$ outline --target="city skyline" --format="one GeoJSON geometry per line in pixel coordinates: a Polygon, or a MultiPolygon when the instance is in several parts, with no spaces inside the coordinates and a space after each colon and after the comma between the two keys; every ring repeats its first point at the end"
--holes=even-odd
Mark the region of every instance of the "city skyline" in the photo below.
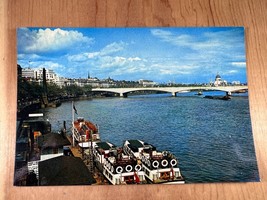
{"type": "Polygon", "coordinates": [[[240,81],[246,84],[246,67],[244,33],[244,28],[240,27],[215,27],[213,28],[19,28],[17,35],[18,62],[23,68],[30,67],[34,68],[38,67],[42,67],[53,70],[62,77],[77,78],[87,78],[89,72],[92,77],[96,77],[103,79],[110,77],[117,80],[135,80],[143,79],[152,80],[159,83],[173,82],[180,83],[207,83],[214,79],[218,72],[224,80],[230,81],[240,81]]]}

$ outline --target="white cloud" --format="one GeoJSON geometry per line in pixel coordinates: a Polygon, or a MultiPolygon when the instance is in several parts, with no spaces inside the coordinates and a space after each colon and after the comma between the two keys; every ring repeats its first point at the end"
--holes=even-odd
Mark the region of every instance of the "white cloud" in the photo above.
{"type": "Polygon", "coordinates": [[[35,62],[31,62],[31,67],[36,68],[43,68],[55,70],[64,69],[64,66],[58,63],[50,61],[43,61],[45,62],[39,61],[33,61],[35,62]]]}
{"type": "Polygon", "coordinates": [[[193,39],[191,36],[184,34],[180,35],[176,35],[169,31],[158,29],[152,29],[151,32],[151,34],[157,37],[166,42],[170,43],[174,45],[181,46],[190,46],[192,45],[193,39]]]}
{"type": "Polygon", "coordinates": [[[132,62],[135,61],[141,61],[142,59],[138,57],[131,57],[127,59],[132,62]]]}
{"type": "Polygon", "coordinates": [[[186,47],[190,48],[194,50],[203,51],[210,53],[214,53],[214,52],[218,53],[220,51],[234,48],[239,47],[245,43],[242,42],[244,42],[242,37],[240,37],[239,32],[234,30],[227,31],[213,32],[205,32],[201,35],[197,35],[197,37],[194,35],[181,34],[177,34],[173,32],[159,29],[152,29],[151,32],[152,35],[159,38],[160,39],[165,42],[167,42],[173,45],[181,47],[186,47]]]}
{"type": "Polygon", "coordinates": [[[18,54],[17,57],[19,60],[28,60],[29,62],[33,60],[41,59],[41,56],[40,56],[36,54],[18,54]]]}
{"type": "Polygon", "coordinates": [[[230,75],[235,74],[239,72],[238,70],[230,70],[226,71],[222,74],[225,75],[230,75]]]}
{"type": "MultiPolygon", "coordinates": [[[[92,52],[88,52],[74,55],[70,55],[67,57],[69,61],[77,62],[81,62],[86,61],[89,59],[99,59],[102,57],[108,56],[121,51],[124,50],[124,49],[127,44],[128,43],[120,42],[114,42],[112,43],[105,46],[105,47],[98,51],[92,52]]],[[[137,57],[134,59],[138,59],[137,57]]]]}
{"type": "Polygon", "coordinates": [[[246,66],[246,62],[231,62],[231,65],[237,67],[245,68],[246,66]]]}
{"type": "Polygon", "coordinates": [[[46,29],[31,30],[27,28],[21,28],[19,29],[18,30],[18,51],[21,52],[29,53],[33,52],[38,53],[43,52],[47,52],[63,50],[66,48],[71,47],[75,45],[85,44],[88,45],[92,43],[94,38],[90,38],[85,36],[81,33],[77,31],[71,31],[63,30],[59,28],[55,29],[46,28],[46,29]]]}
{"type": "Polygon", "coordinates": [[[92,53],[87,53],[87,58],[91,59],[95,58],[100,55],[100,52],[90,52],[92,53]]]}
{"type": "MultiPolygon", "coordinates": [[[[112,67],[119,67],[126,66],[131,67],[133,65],[137,64],[142,63],[142,59],[138,57],[128,57],[130,58],[119,56],[114,56],[116,57],[108,56],[102,56],[104,57],[100,57],[98,61],[99,67],[103,68],[112,67]]],[[[125,68],[125,72],[129,71],[127,70],[129,69],[125,68]]]]}
{"type": "MultiPolygon", "coordinates": [[[[199,68],[199,66],[183,65],[176,65],[174,62],[173,64],[169,63],[167,66],[163,64],[161,65],[156,65],[161,74],[166,75],[179,75],[183,74],[185,75],[194,74],[199,68]]],[[[155,65],[154,66],[155,68],[155,65]]]]}
{"type": "Polygon", "coordinates": [[[72,55],[68,55],[67,57],[68,61],[73,62],[83,62],[87,60],[88,59],[88,55],[85,53],[81,53],[83,54],[72,55]]]}
{"type": "Polygon", "coordinates": [[[125,43],[121,41],[122,42],[114,42],[110,44],[109,44],[103,48],[100,52],[100,54],[101,56],[113,54],[112,53],[118,52],[123,50],[127,44],[128,43],[125,43]]]}

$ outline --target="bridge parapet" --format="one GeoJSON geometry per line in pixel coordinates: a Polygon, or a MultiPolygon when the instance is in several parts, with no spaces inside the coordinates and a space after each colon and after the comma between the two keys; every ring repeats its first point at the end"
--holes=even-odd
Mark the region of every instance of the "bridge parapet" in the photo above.
{"type": "Polygon", "coordinates": [[[127,93],[138,91],[156,91],[170,93],[174,96],[177,93],[185,91],[200,91],[198,90],[207,91],[223,91],[227,93],[230,93],[235,91],[244,90],[248,90],[248,86],[221,86],[217,87],[211,86],[197,86],[193,87],[154,87],[134,88],[93,88],[92,91],[99,92],[109,92],[116,93],[120,94],[121,97],[126,97],[127,95],[127,93]]]}

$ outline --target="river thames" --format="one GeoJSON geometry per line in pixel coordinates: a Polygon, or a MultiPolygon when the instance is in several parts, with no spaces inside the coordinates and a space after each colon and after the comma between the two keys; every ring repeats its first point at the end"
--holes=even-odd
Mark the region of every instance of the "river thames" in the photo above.
{"type": "MultiPolygon", "coordinates": [[[[152,144],[159,150],[169,150],[177,156],[182,174],[185,178],[187,183],[214,182],[235,182],[258,181],[259,177],[254,149],[254,145],[249,110],[249,103],[247,94],[233,96],[231,100],[227,101],[204,98],[193,93],[187,93],[185,94],[178,94],[177,97],[172,97],[168,94],[130,96],[127,98],[102,98],[75,102],[75,106],[78,112],[78,116],[83,117],[90,120],[99,126],[102,141],[108,141],[118,146],[122,146],[124,141],[130,139],[139,139],[152,144]]],[[[67,123],[67,128],[70,133],[72,117],[72,102],[66,102],[57,108],[48,108],[44,109],[45,117],[48,118],[52,125],[52,130],[57,131],[61,129],[64,119],[67,123]]],[[[203,95],[214,95],[214,92],[208,92],[203,95]]]]}

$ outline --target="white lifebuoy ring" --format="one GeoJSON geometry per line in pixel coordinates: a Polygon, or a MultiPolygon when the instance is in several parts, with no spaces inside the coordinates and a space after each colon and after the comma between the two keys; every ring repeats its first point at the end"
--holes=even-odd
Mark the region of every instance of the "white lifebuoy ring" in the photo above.
{"type": "Polygon", "coordinates": [[[155,161],[152,162],[152,166],[155,168],[158,168],[159,164],[159,162],[155,160],[155,161]]]}
{"type": "Polygon", "coordinates": [[[125,168],[125,169],[127,172],[131,172],[133,168],[131,165],[127,165],[125,168]]]}
{"type": "Polygon", "coordinates": [[[171,166],[173,166],[177,165],[177,160],[173,159],[170,161],[171,166]]]}
{"type": "Polygon", "coordinates": [[[167,156],[167,151],[164,151],[162,152],[163,156],[167,156]]]}
{"type": "Polygon", "coordinates": [[[142,167],[140,166],[142,165],[137,164],[135,167],[135,171],[140,171],[142,167]]]}
{"type": "Polygon", "coordinates": [[[166,167],[168,165],[168,161],[165,159],[161,161],[161,165],[164,167],[166,167]]]}
{"type": "Polygon", "coordinates": [[[122,173],[123,169],[121,166],[118,166],[116,169],[117,174],[118,173],[122,173]]]}

